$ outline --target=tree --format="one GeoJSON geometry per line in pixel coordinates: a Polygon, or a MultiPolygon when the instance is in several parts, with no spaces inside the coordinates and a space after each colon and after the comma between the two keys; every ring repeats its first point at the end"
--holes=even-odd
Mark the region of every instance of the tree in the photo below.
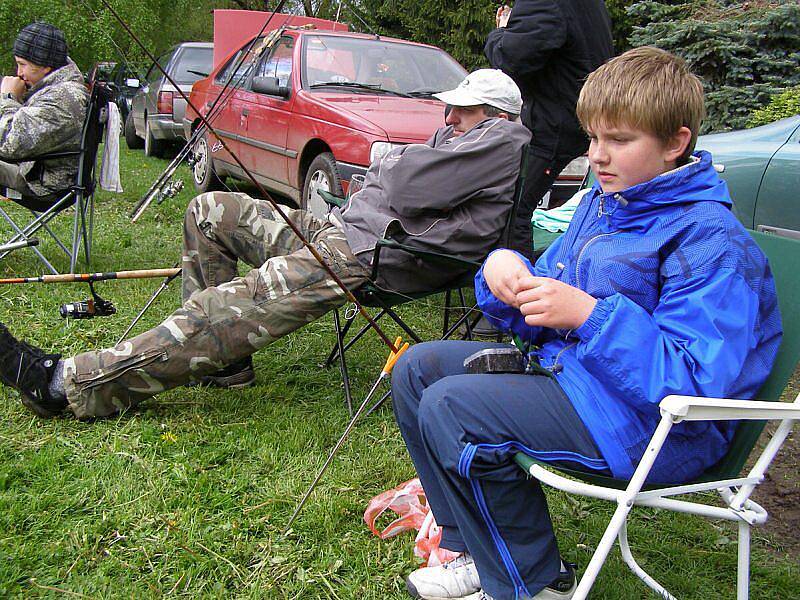
{"type": "Polygon", "coordinates": [[[702,79],[706,90],[708,116],[703,131],[715,131],[745,126],[752,111],[767,104],[772,96],[800,83],[800,4],[795,0],[752,0],[748,2],[729,0],[696,0],[676,5],[648,0],[631,5],[629,13],[636,23],[629,41],[632,46],[653,45],[682,56],[702,79]]]}

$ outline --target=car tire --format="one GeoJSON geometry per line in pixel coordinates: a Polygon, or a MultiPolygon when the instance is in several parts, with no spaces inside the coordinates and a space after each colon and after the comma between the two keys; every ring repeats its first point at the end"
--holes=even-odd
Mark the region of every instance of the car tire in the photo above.
{"type": "Polygon", "coordinates": [[[145,127],[144,150],[144,155],[151,157],[163,157],[164,144],[163,141],[156,139],[151,130],[149,122],[146,115],[145,118],[145,127]]]}
{"type": "Polygon", "coordinates": [[[214,168],[208,141],[208,134],[206,133],[196,140],[193,147],[194,161],[192,168],[194,186],[196,191],[200,193],[225,189],[224,182],[224,178],[218,176],[214,168]]]}
{"type": "Polygon", "coordinates": [[[331,152],[323,152],[315,157],[308,168],[304,182],[300,208],[311,212],[315,217],[324,218],[328,211],[328,205],[315,191],[321,189],[328,191],[337,196],[343,196],[343,190],[335,159],[331,152]]]}
{"type": "Polygon", "coordinates": [[[144,148],[144,141],[136,135],[132,112],[127,114],[124,125],[124,136],[128,148],[134,150],[144,148]]]}

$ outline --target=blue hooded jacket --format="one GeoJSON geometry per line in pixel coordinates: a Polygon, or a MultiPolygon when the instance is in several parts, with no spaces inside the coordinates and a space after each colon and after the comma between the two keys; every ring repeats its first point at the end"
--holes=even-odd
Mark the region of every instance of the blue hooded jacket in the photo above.
{"type": "MultiPolygon", "coordinates": [[[[585,324],[573,331],[527,326],[521,313],[492,296],[480,270],[476,277],[476,296],[481,307],[499,329],[513,332],[534,345],[540,364],[553,371],[616,477],[631,477],[660,418],[658,404],[666,395],[677,394],[752,399],[768,376],[781,339],[781,324],[774,284],[766,258],[729,209],[732,203],[725,183],[718,178],[707,152],[699,152],[689,164],[617,193],[603,194],[598,184],[584,196],[566,232],[529,268],[534,275],[556,279],[582,289],[599,300],[585,324]]],[[[736,424],[728,422],[684,422],[674,427],[652,471],[650,482],[677,483],[692,479],[716,463],[726,452],[736,424]]]]}

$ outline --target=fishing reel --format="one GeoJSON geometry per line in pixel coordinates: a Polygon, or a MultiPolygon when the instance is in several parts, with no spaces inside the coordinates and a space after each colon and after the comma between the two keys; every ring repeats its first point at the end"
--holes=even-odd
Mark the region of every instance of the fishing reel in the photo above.
{"type": "Polygon", "coordinates": [[[166,199],[175,197],[183,188],[184,184],[183,180],[174,180],[165,184],[158,191],[156,204],[161,204],[166,199]]]}
{"type": "Polygon", "coordinates": [[[81,319],[86,319],[105,316],[110,316],[116,313],[116,309],[112,302],[101,298],[95,291],[91,282],[89,284],[92,297],[83,301],[79,301],[63,304],[59,307],[59,312],[62,318],[81,319]]]}

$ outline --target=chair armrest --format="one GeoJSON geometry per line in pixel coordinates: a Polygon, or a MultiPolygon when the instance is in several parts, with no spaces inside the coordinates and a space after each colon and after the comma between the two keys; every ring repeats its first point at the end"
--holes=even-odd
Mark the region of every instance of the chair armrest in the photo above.
{"type": "Polygon", "coordinates": [[[389,248],[404,251],[414,256],[421,257],[449,266],[464,267],[476,269],[480,267],[481,263],[457,256],[426,250],[403,244],[391,238],[382,238],[377,240],[373,255],[371,277],[372,281],[377,281],[379,270],[381,248],[389,248]]]}
{"type": "Polygon", "coordinates": [[[671,395],[663,399],[659,405],[662,416],[667,415],[672,417],[673,422],[711,420],[765,420],[800,419],[800,394],[794,403],[755,401],[671,395]]]}
{"type": "Polygon", "coordinates": [[[82,152],[79,150],[70,151],[56,152],[15,159],[4,158],[3,160],[8,163],[17,164],[25,162],[32,162],[44,160],[50,160],[75,156],[79,156],[82,152]]]}
{"type": "Polygon", "coordinates": [[[323,190],[317,190],[318,193],[323,200],[329,205],[341,208],[347,201],[343,198],[339,197],[335,195],[330,192],[323,190]]]}
{"type": "Polygon", "coordinates": [[[445,264],[463,267],[479,268],[482,263],[478,261],[471,260],[460,256],[422,249],[398,242],[391,238],[378,239],[377,247],[385,247],[404,251],[415,256],[421,257],[445,264]]]}

